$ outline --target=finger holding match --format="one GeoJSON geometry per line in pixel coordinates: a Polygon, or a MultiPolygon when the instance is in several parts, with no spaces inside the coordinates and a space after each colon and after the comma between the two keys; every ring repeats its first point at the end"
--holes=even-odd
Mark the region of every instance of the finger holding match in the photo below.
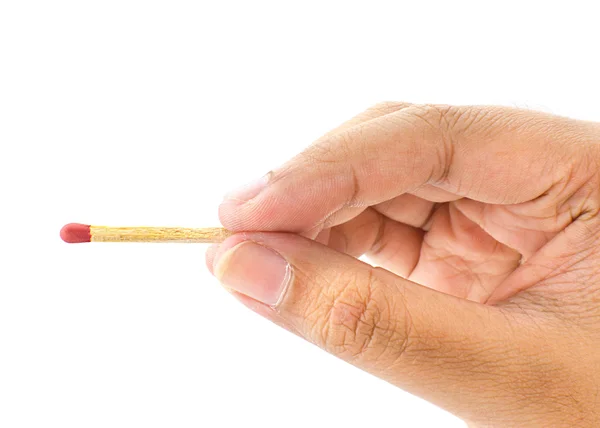
{"type": "Polygon", "coordinates": [[[94,226],[75,223],[65,225],[60,232],[61,239],[68,243],[101,242],[169,242],[192,243],[219,243],[233,234],[229,231],[222,228],[191,228],[169,227],[120,227],[94,226]]]}

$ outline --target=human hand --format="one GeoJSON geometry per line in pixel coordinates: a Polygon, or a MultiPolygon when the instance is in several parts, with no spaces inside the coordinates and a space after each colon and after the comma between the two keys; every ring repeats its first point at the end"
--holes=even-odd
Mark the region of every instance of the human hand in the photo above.
{"type": "Polygon", "coordinates": [[[207,252],[207,263],[218,279],[251,309],[339,357],[441,407],[477,426],[600,426],[600,216],[600,125],[511,108],[435,106],[386,103],[373,107],[324,136],[305,151],[255,183],[229,194],[219,208],[222,225],[238,233],[207,252]],[[375,268],[356,259],[364,253],[380,267],[375,268]]]}

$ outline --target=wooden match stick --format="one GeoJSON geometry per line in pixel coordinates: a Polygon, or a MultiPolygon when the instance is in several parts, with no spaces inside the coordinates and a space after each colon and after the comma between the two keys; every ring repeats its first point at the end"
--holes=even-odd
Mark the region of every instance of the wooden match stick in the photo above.
{"type": "Polygon", "coordinates": [[[233,233],[223,228],[190,228],[168,227],[118,227],[94,226],[72,223],[64,226],[60,231],[60,235],[63,240],[68,243],[99,242],[148,242],[165,243],[169,242],[188,243],[220,243],[233,233]]]}

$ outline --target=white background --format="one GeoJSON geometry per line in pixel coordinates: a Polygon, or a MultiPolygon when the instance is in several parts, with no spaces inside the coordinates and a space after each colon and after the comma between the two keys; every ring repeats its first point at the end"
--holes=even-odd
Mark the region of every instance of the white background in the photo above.
{"type": "Polygon", "coordinates": [[[293,155],[330,128],[378,101],[497,104],[533,108],[591,120],[600,120],[600,32],[592,2],[377,1],[166,1],[0,0],[0,350],[0,427],[389,427],[463,427],[463,423],[446,413],[328,355],[253,314],[233,300],[206,271],[201,245],[64,245],[57,236],[62,224],[74,221],[94,224],[208,226],[218,224],[216,209],[225,190],[261,175],[293,155]]]}

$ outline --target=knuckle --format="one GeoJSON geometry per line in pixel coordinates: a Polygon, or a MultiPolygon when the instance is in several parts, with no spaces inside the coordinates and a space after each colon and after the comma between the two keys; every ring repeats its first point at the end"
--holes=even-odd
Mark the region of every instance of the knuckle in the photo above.
{"type": "Polygon", "coordinates": [[[457,139],[455,129],[456,117],[462,113],[462,107],[429,104],[416,107],[412,113],[414,118],[430,136],[424,140],[433,142],[434,148],[435,163],[436,167],[431,173],[431,177],[429,181],[433,183],[445,184],[448,180],[453,162],[456,143],[457,139]]]}
{"type": "Polygon", "coordinates": [[[432,140],[436,142],[435,151],[437,170],[432,173],[431,182],[439,184],[448,184],[453,172],[454,159],[457,148],[462,142],[476,138],[483,142],[491,140],[507,126],[516,121],[519,112],[513,109],[481,106],[459,106],[430,104],[419,106],[414,111],[413,116],[421,122],[421,126],[425,125],[426,129],[432,130],[435,136],[432,140]]]}
{"type": "Polygon", "coordinates": [[[581,165],[582,174],[585,178],[584,182],[579,192],[575,192],[574,197],[575,201],[580,200],[581,202],[580,216],[591,219],[598,219],[600,212],[600,144],[594,144],[582,153],[581,165]]]}
{"type": "Polygon", "coordinates": [[[463,135],[466,133],[476,125],[485,121],[485,119],[491,115],[491,110],[484,107],[459,106],[450,106],[445,109],[441,113],[443,124],[447,132],[451,132],[457,135],[463,135]]]}
{"type": "Polygon", "coordinates": [[[444,122],[444,118],[447,114],[447,110],[453,107],[430,104],[424,104],[422,105],[415,105],[407,112],[412,116],[413,120],[426,128],[428,127],[436,131],[440,129],[444,122]]]}
{"type": "Polygon", "coordinates": [[[391,296],[389,288],[379,280],[372,269],[364,273],[351,273],[342,278],[342,285],[341,290],[327,306],[326,313],[322,320],[321,339],[327,350],[344,359],[355,361],[369,361],[385,359],[397,359],[405,352],[408,341],[409,323],[410,317],[398,317],[397,304],[396,299],[391,296]]]}

